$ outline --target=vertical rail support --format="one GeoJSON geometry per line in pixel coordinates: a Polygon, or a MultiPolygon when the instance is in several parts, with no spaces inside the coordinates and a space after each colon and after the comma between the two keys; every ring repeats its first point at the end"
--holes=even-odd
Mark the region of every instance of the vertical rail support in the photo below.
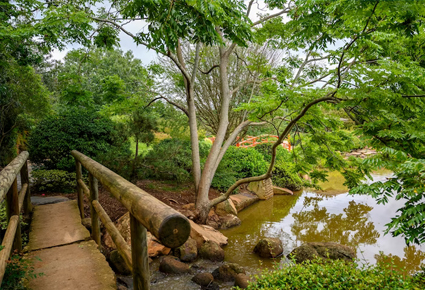
{"type": "Polygon", "coordinates": [[[100,232],[100,227],[99,218],[97,213],[93,206],[92,201],[97,200],[98,200],[98,181],[90,172],[89,174],[89,178],[90,202],[91,224],[92,233],[91,234],[92,237],[99,247],[100,245],[101,247],[100,232]]]}
{"type": "Polygon", "coordinates": [[[147,230],[131,213],[130,216],[131,242],[132,263],[133,269],[133,284],[134,290],[150,290],[150,277],[148,257],[147,244],[147,230]]]}
{"type": "Polygon", "coordinates": [[[28,166],[28,161],[25,161],[25,162],[22,167],[20,172],[21,180],[21,185],[22,187],[25,183],[28,184],[28,185],[26,193],[24,200],[23,207],[25,219],[28,221],[30,218],[30,214],[32,211],[31,197],[30,184],[28,166]]]}
{"type": "MultiPolygon", "coordinates": [[[[17,183],[17,179],[16,177],[6,196],[6,210],[8,223],[10,222],[10,218],[14,215],[16,215],[19,217],[20,212],[19,207],[19,200],[17,183]]],[[[22,247],[21,232],[21,228],[19,220],[18,219],[18,223],[15,236],[12,250],[16,250],[21,253],[22,247]]]]}
{"type": "Polygon", "coordinates": [[[83,191],[81,187],[78,182],[79,179],[83,180],[82,179],[82,168],[81,163],[77,160],[75,158],[76,169],[76,173],[77,191],[77,200],[81,219],[84,219],[84,208],[83,191]]]}

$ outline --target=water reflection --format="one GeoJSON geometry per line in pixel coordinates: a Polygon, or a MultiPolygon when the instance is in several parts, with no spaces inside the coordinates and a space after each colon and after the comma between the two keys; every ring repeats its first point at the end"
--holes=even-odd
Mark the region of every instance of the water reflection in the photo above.
{"type": "Polygon", "coordinates": [[[424,259],[425,261],[425,253],[414,246],[404,247],[404,257],[402,258],[396,255],[391,254],[385,255],[385,253],[381,252],[375,255],[376,263],[384,265],[394,265],[390,268],[409,274],[413,274],[417,270],[425,266],[424,259]]]}
{"type": "MultiPolygon", "coordinates": [[[[425,260],[425,247],[414,246],[406,247],[403,237],[393,237],[389,235],[384,235],[385,225],[402,205],[403,201],[392,200],[385,205],[378,205],[373,198],[366,196],[351,196],[346,193],[335,195],[326,195],[326,191],[319,193],[307,190],[294,196],[276,196],[267,201],[261,201],[241,212],[239,216],[242,221],[241,226],[222,232],[229,238],[229,245],[225,247],[226,260],[238,263],[246,268],[249,273],[257,272],[258,268],[262,269],[273,267],[273,261],[266,259],[261,259],[251,251],[261,237],[279,237],[284,243],[284,254],[288,254],[294,248],[305,242],[335,242],[351,246],[357,250],[357,257],[361,262],[373,264],[377,262],[385,262],[391,258],[398,267],[406,268],[405,272],[412,273],[420,269],[425,260]],[[387,254],[386,258],[382,253],[387,254]]],[[[375,181],[382,181],[391,176],[391,172],[385,171],[373,176],[375,181]]]]}
{"type": "Polygon", "coordinates": [[[304,242],[335,242],[351,246],[355,248],[359,244],[375,244],[380,236],[372,221],[369,221],[368,213],[374,208],[362,203],[358,203],[353,200],[349,202],[347,207],[343,209],[344,213],[334,214],[330,214],[326,207],[320,207],[319,202],[324,198],[312,197],[306,197],[304,200],[304,206],[313,208],[308,210],[305,209],[292,214],[294,222],[291,226],[291,233],[295,236],[297,241],[304,242]]]}

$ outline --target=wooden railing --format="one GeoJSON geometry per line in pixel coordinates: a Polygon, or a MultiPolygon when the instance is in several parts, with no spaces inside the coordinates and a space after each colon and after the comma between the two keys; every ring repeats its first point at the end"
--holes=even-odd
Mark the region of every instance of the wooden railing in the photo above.
{"type": "Polygon", "coordinates": [[[22,249],[20,218],[21,209],[23,208],[25,216],[29,217],[31,211],[31,207],[29,180],[27,160],[29,155],[28,152],[24,151],[3,169],[0,173],[0,206],[6,199],[6,215],[8,220],[8,224],[6,232],[2,242],[2,248],[0,251],[0,287],[2,282],[6,267],[6,262],[9,258],[12,251],[20,252],[22,249]],[[18,188],[17,177],[20,172],[21,180],[21,189],[18,193],[18,188]]]}
{"type": "Polygon", "coordinates": [[[133,274],[134,290],[149,289],[150,285],[147,245],[147,229],[164,245],[171,248],[179,247],[188,239],[190,232],[190,222],[181,214],[115,173],[81,153],[75,150],[71,152],[76,162],[77,186],[78,203],[81,217],[84,218],[83,192],[90,202],[92,237],[100,247],[100,235],[99,218],[110,235],[122,257],[133,274]],[[113,194],[115,198],[123,204],[130,213],[131,243],[131,250],[98,201],[98,181],[113,194]],[[82,166],[89,172],[89,187],[82,181],[82,166]]]}

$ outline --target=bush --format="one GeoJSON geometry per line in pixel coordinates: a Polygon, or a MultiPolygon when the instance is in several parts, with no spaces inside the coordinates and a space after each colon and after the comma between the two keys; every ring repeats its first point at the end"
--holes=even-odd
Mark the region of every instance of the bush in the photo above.
{"type": "Polygon", "coordinates": [[[1,289],[4,290],[24,290],[29,289],[26,287],[27,281],[43,275],[41,274],[34,274],[34,269],[33,264],[31,260],[18,255],[13,255],[9,261],[7,261],[7,264],[3,281],[2,280],[1,289]]]}
{"type": "Polygon", "coordinates": [[[301,264],[286,265],[282,269],[278,269],[274,271],[267,271],[258,278],[255,283],[250,284],[247,289],[253,290],[266,289],[424,289],[424,285],[419,280],[409,276],[405,277],[400,272],[391,269],[391,265],[381,266],[359,266],[354,263],[347,263],[341,260],[327,260],[315,259],[317,260],[307,261],[301,264]]]}
{"type": "MultiPolygon", "coordinates": [[[[176,180],[180,182],[184,182],[190,180],[192,167],[191,150],[191,146],[190,141],[173,138],[169,139],[165,139],[152,146],[152,148],[145,157],[140,159],[141,164],[138,165],[140,177],[149,178],[157,178],[171,180],[176,180]]],[[[203,141],[199,142],[201,159],[205,159],[211,146],[211,145],[203,141]]]]}
{"type": "MultiPolygon", "coordinates": [[[[32,175],[33,187],[34,191],[43,192],[74,192],[76,187],[76,172],[69,172],[62,170],[42,170],[40,169],[32,171],[32,175]]],[[[85,181],[87,185],[87,180],[85,180],[85,181]]]]}
{"type": "Polygon", "coordinates": [[[58,115],[51,116],[41,121],[30,134],[29,144],[29,148],[31,159],[34,163],[42,164],[48,169],[56,169],[70,171],[75,171],[75,163],[69,152],[75,149],[92,158],[95,159],[101,154],[106,154],[110,152],[122,151],[128,153],[129,159],[131,153],[129,147],[129,142],[126,142],[126,136],[120,135],[120,131],[116,129],[115,124],[109,119],[96,112],[77,108],[73,108],[65,111],[58,115]]]}
{"type": "Polygon", "coordinates": [[[235,181],[242,178],[256,176],[266,173],[268,167],[268,163],[260,153],[253,148],[238,148],[232,145],[227,151],[222,160],[212,181],[212,186],[217,189],[223,191],[227,190],[235,181]]]}
{"type": "MultiPolygon", "coordinates": [[[[298,172],[296,171],[296,167],[291,158],[291,153],[283,147],[279,146],[276,152],[276,160],[274,168],[272,172],[272,181],[275,186],[287,188],[291,190],[301,190],[303,186],[308,186],[309,183],[300,178],[298,172]]],[[[272,152],[272,144],[262,144],[255,147],[255,149],[263,155],[265,160],[269,163],[271,162],[272,152]]]]}

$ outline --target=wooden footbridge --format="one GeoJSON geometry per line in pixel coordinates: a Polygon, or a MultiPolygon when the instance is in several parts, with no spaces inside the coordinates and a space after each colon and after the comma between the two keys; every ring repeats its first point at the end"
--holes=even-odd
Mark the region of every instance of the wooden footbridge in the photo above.
{"type": "Polygon", "coordinates": [[[146,236],[148,230],[166,246],[172,248],[180,246],[188,239],[190,232],[190,223],[184,216],[105,167],[77,151],[70,152],[76,161],[77,191],[78,200],[32,207],[31,203],[30,181],[27,162],[29,154],[24,151],[0,172],[0,206],[5,200],[8,223],[7,229],[1,244],[0,257],[0,287],[3,280],[7,264],[12,252],[23,252],[25,257],[32,260],[34,264],[34,274],[40,274],[37,278],[29,280],[29,288],[34,290],[67,289],[117,289],[115,276],[101,252],[101,240],[100,221],[111,236],[126,264],[132,270],[134,290],[149,289],[150,283],[146,236]],[[125,241],[98,201],[98,182],[108,189],[130,212],[131,248],[125,241]],[[20,217],[32,221],[28,245],[22,250],[22,246],[20,217]],[[90,202],[91,233],[80,223],[84,215],[83,193],[90,202]],[[82,180],[82,166],[88,171],[89,183],[88,187],[82,180]],[[20,174],[21,188],[18,192],[18,174],[20,174]]]}

